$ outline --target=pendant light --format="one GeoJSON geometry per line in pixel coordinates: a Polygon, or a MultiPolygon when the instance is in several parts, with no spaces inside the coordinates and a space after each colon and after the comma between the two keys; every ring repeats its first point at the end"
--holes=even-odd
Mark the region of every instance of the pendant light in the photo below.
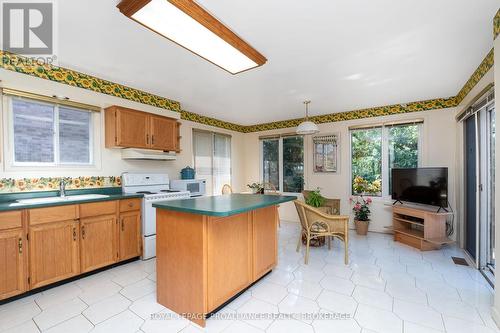
{"type": "Polygon", "coordinates": [[[304,102],[306,113],[305,121],[299,124],[299,125],[296,130],[296,134],[307,135],[314,134],[319,132],[319,129],[317,125],[313,122],[308,120],[308,108],[311,101],[304,101],[304,102]]]}

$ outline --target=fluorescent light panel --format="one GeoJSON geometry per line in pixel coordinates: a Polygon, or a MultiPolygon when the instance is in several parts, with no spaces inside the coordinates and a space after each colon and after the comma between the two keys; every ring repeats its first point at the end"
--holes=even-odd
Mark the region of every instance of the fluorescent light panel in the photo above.
{"type": "Polygon", "coordinates": [[[135,20],[180,45],[211,62],[234,74],[256,67],[260,65],[236,48],[217,35],[167,0],[152,0],[145,5],[129,17],[135,20]]]}

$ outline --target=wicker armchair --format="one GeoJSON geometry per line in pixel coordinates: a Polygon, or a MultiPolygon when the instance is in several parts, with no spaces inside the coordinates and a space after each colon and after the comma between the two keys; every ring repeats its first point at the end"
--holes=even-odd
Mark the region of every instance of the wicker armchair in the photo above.
{"type": "Polygon", "coordinates": [[[222,192],[223,196],[225,194],[229,194],[233,193],[233,191],[231,185],[227,184],[224,184],[222,188],[222,192]]]}
{"type": "MultiPolygon", "coordinates": [[[[325,207],[326,213],[333,215],[339,215],[340,213],[340,199],[335,199],[325,198],[325,202],[322,207],[325,207]]],[[[306,202],[309,195],[312,191],[308,190],[303,190],[302,193],[303,197],[306,202]]]]}
{"type": "Polygon", "coordinates": [[[345,250],[344,259],[346,266],[348,263],[348,228],[349,216],[341,215],[330,215],[312,207],[299,200],[294,201],[301,223],[301,232],[297,246],[297,252],[299,251],[302,243],[302,235],[306,235],[306,247],[305,264],[308,264],[309,254],[309,248],[311,239],[322,237],[326,237],[327,239],[329,249],[331,249],[331,242],[332,238],[340,238],[344,243],[345,250]]]}

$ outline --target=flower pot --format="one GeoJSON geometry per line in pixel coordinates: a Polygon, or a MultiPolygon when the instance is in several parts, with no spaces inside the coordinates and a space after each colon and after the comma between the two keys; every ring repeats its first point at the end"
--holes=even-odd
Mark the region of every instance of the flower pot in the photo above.
{"type": "Polygon", "coordinates": [[[357,220],[353,221],[355,222],[356,233],[359,235],[367,235],[369,223],[369,221],[362,221],[357,220]]]}

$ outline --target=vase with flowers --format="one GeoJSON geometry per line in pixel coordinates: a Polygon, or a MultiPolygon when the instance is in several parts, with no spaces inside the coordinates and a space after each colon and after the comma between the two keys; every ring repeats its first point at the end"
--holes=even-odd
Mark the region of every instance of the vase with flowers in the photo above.
{"type": "Polygon", "coordinates": [[[370,221],[370,216],[371,212],[369,207],[373,200],[369,197],[365,198],[361,195],[360,196],[352,197],[350,200],[351,204],[353,205],[354,219],[356,231],[358,235],[366,235],[368,230],[368,226],[370,221]]]}

